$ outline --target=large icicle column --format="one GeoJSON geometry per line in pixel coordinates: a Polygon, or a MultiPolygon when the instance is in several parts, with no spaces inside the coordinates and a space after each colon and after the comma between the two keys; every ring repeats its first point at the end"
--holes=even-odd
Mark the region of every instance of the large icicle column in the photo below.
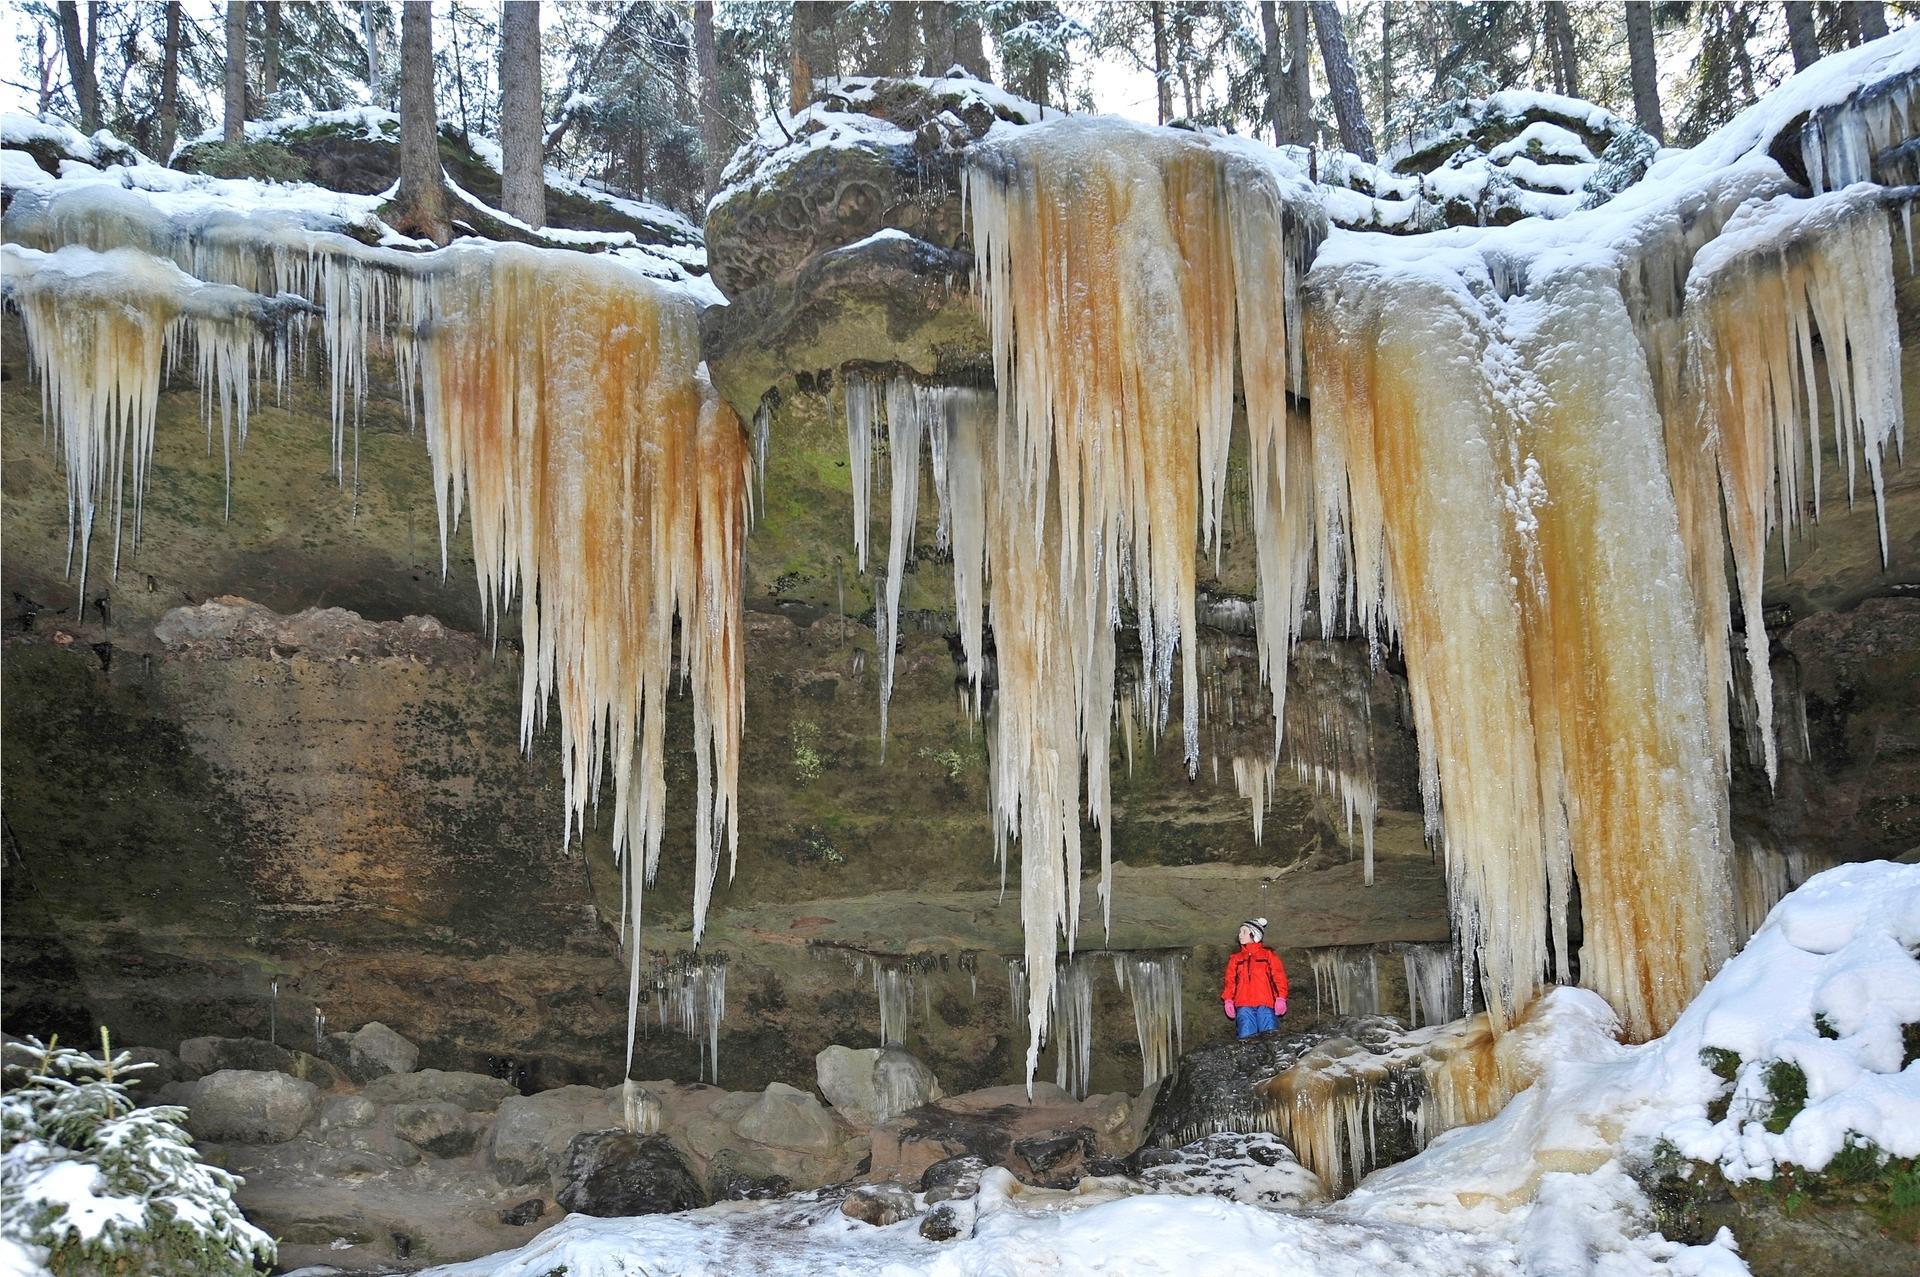
{"type": "MultiPolygon", "coordinates": [[[[1234,404],[1236,215],[1257,220],[1258,272],[1274,317],[1258,333],[1277,370],[1267,384],[1285,390],[1288,251],[1280,236],[1288,208],[1277,172],[1188,133],[1140,130],[1114,121],[1069,119],[1020,131],[977,150],[967,176],[967,200],[999,394],[998,416],[980,443],[997,688],[994,767],[996,828],[1022,842],[1021,904],[1029,978],[1028,1076],[1032,1075],[1052,1005],[1056,936],[1072,951],[1077,934],[1081,812],[1100,829],[1103,901],[1109,885],[1108,775],[1117,629],[1130,606],[1147,672],[1142,694],[1150,723],[1163,724],[1171,708],[1175,659],[1179,658],[1184,751],[1190,771],[1197,765],[1199,700],[1195,608],[1195,542],[1217,551],[1234,404]]],[[[1285,410],[1270,406],[1269,454],[1284,476],[1285,410]]],[[[1275,588],[1263,576],[1262,595],[1293,600],[1292,583],[1275,588]]]]}
{"type": "Polygon", "coordinates": [[[518,592],[524,649],[522,739],[528,747],[552,700],[558,703],[569,823],[584,820],[610,770],[614,790],[613,843],[625,869],[625,915],[631,967],[628,1062],[640,979],[639,920],[643,885],[656,871],[665,819],[665,723],[677,617],[684,672],[692,693],[696,771],[694,938],[700,937],[722,846],[731,862],[737,846],[736,801],[745,671],[739,630],[744,542],[753,461],[739,420],[711,389],[699,364],[697,314],[692,301],[621,266],[579,254],[501,245],[444,249],[432,270],[421,361],[424,410],[444,537],[466,507],[484,605],[498,613],[518,592]],[[528,324],[528,315],[565,320],[528,324]]]}
{"type": "Polygon", "coordinates": [[[1321,558],[1322,580],[1344,570],[1356,619],[1397,630],[1406,654],[1428,809],[1445,850],[1457,932],[1476,957],[1495,1024],[1515,1018],[1549,970],[1569,974],[1566,916],[1573,874],[1580,880],[1584,938],[1580,978],[1614,1003],[1631,1033],[1646,1037],[1665,1027],[1730,950],[1723,769],[1709,722],[1707,676],[1652,384],[1609,260],[1536,265],[1526,293],[1503,301],[1490,274],[1382,264],[1355,256],[1317,262],[1308,310],[1316,457],[1339,460],[1321,474],[1322,546],[1349,546],[1346,563],[1321,558]],[[1381,571],[1366,565],[1377,546],[1381,571]]]}

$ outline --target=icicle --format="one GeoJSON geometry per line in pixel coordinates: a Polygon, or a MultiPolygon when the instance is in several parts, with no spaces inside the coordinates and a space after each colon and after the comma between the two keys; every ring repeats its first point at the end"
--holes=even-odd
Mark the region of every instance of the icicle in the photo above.
{"type": "Polygon", "coordinates": [[[918,511],[920,446],[929,415],[924,405],[938,401],[920,392],[904,377],[895,377],[887,386],[886,401],[890,474],[890,537],[884,605],[876,627],[881,661],[880,714],[881,755],[884,761],[887,733],[887,713],[893,685],[899,637],[897,632],[900,593],[908,556],[911,551],[918,511]]]}
{"type": "MultiPolygon", "coordinates": [[[[668,960],[656,960],[652,981],[662,1024],[682,1029],[690,1039],[700,1044],[701,1077],[718,1082],[718,1044],[720,1029],[724,1021],[727,962],[724,954],[682,953],[668,960]]],[[[627,1079],[628,1094],[646,1095],[627,1079]]]]}
{"type": "Polygon", "coordinates": [[[1264,815],[1269,805],[1274,779],[1274,764],[1271,758],[1261,755],[1247,756],[1242,755],[1233,757],[1232,768],[1236,791],[1243,798],[1250,801],[1253,834],[1256,847],[1262,842],[1264,815]]]}
{"type": "Polygon", "coordinates": [[[853,493],[854,533],[858,570],[863,574],[867,571],[871,500],[872,429],[877,409],[878,391],[871,379],[861,371],[849,370],[843,376],[843,408],[847,433],[849,468],[853,493]]]}
{"type": "Polygon", "coordinates": [[[1363,860],[1363,882],[1374,883],[1374,846],[1378,801],[1372,734],[1372,673],[1366,654],[1353,644],[1320,642],[1303,643],[1296,648],[1291,665],[1296,691],[1277,705],[1285,714],[1284,751],[1301,781],[1313,784],[1316,793],[1333,792],[1340,801],[1349,847],[1355,843],[1357,827],[1363,860]]]}
{"type": "Polygon", "coordinates": [[[1377,954],[1371,945],[1311,948],[1307,952],[1314,980],[1316,1009],[1323,1013],[1330,1009],[1334,1015],[1342,1017],[1373,1015],[1379,1014],[1377,954]]]}
{"type": "Polygon", "coordinates": [[[1400,946],[1405,972],[1409,1003],[1408,1022],[1414,1028],[1443,1024],[1458,1018],[1464,1012],[1457,1001],[1455,977],[1459,962],[1450,943],[1435,944],[1409,944],[1400,946]]]}
{"type": "MultiPolygon", "coordinates": [[[[1022,842],[1022,914],[1030,976],[1029,1078],[1047,1025],[1056,931],[1074,948],[1082,809],[1101,832],[1103,913],[1110,911],[1109,745],[1114,697],[1114,632],[1130,600],[1147,669],[1141,692],[1156,729],[1172,705],[1174,657],[1181,657],[1182,735],[1189,774],[1198,772],[1200,703],[1196,649],[1194,531],[1205,548],[1217,548],[1233,402],[1236,244],[1228,207],[1257,189],[1266,229],[1278,229],[1280,200],[1272,171],[1254,162],[1230,167],[1229,153],[1196,136],[1076,119],[1030,128],[975,151],[965,193],[1001,400],[988,462],[988,544],[998,675],[997,820],[1022,842]],[[1062,742],[1077,740],[1077,758],[1063,757],[1062,742]]],[[[1287,259],[1250,232],[1268,287],[1285,289],[1287,259]]],[[[1278,386],[1284,389],[1290,357],[1280,350],[1278,386]]]]}
{"type": "Polygon", "coordinates": [[[1745,629],[1747,663],[1769,781],[1777,776],[1772,687],[1763,598],[1766,544],[1777,526],[1785,554],[1803,516],[1802,457],[1810,469],[1805,483],[1816,502],[1819,485],[1818,390],[1811,351],[1816,332],[1824,355],[1836,446],[1847,468],[1850,502],[1859,463],[1864,460],[1874,493],[1883,563],[1889,552],[1882,473],[1885,447],[1903,442],[1899,331],[1894,298],[1891,233],[1880,191],[1862,185],[1806,201],[1785,197],[1744,206],[1728,223],[1722,238],[1700,252],[1689,281],[1687,307],[1704,396],[1704,417],[1718,461],[1745,629]]]}
{"type": "Polygon", "coordinates": [[[1859,182],[1874,180],[1896,182],[1897,176],[1881,172],[1878,167],[1884,153],[1913,138],[1920,129],[1920,111],[1916,111],[1916,76],[1909,70],[1864,86],[1841,102],[1813,111],[1801,128],[1801,153],[1813,191],[1817,194],[1838,190],[1859,182]]]}
{"type": "Polygon", "coordinates": [[[1066,959],[1057,965],[1054,991],[1056,1075],[1056,1084],[1078,1099],[1086,1096],[1090,1077],[1093,1024],[1092,997],[1093,959],[1087,956],[1066,959]]]}
{"type": "Polygon", "coordinates": [[[1115,953],[1112,957],[1116,980],[1130,996],[1142,1059],[1142,1086],[1143,1092],[1170,1073],[1182,1050],[1183,1010],[1181,990],[1188,954],[1183,951],[1152,953],[1115,953]]]}
{"type": "Polygon", "coordinates": [[[261,325],[274,318],[275,302],[243,289],[203,283],[172,264],[127,247],[98,251],[72,244],[47,253],[9,243],[0,247],[6,298],[21,314],[42,392],[43,411],[68,472],[68,569],[78,548],[77,594],[84,602],[93,531],[99,509],[108,505],[113,526],[113,568],[117,575],[126,507],[132,504],[133,542],[138,544],[163,372],[184,341],[193,343],[209,436],[217,410],[229,484],[234,441],[244,441],[254,380],[268,352],[261,325]]]}

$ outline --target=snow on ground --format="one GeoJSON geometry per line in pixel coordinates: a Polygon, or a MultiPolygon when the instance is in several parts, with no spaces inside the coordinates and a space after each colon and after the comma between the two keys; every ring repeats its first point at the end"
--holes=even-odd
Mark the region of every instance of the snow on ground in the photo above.
{"type": "Polygon", "coordinates": [[[744,1258],[768,1277],[1021,1277],[1026,1274],[1170,1274],[1271,1271],[1306,1277],[1456,1277],[1473,1274],[1543,1277],[1738,1277],[1748,1271],[1726,1231],[1704,1247],[1673,1243],[1654,1231],[1648,1202],[1627,1167],[1643,1163],[1661,1138],[1736,1179],[1767,1174],[1783,1160],[1817,1171],[1849,1139],[1868,1138],[1895,1156],[1920,1156],[1920,1061],[1901,1068],[1901,1025],[1920,1019],[1920,867],[1872,861],[1825,871],[1785,898],[1750,942],[1705,988],[1667,1036],[1637,1047],[1615,1041],[1613,1012],[1588,990],[1553,988],[1530,1019],[1539,1080],[1491,1121],[1443,1134],[1415,1158],[1372,1175],[1348,1198],[1327,1207],[1261,1209],[1259,1191],[1223,1197],[1155,1192],[1153,1183],[1123,1178],[1089,1179],[1070,1192],[1026,1188],[1000,1169],[983,1176],[973,1235],[942,1243],[919,1236],[919,1216],[878,1229],[843,1217],[832,1189],[634,1220],[571,1216],[519,1250],[433,1270],[432,1277],[544,1277],[564,1264],[568,1277],[717,1276],[739,1272],[744,1258]],[[1772,1060],[1794,1061],[1807,1073],[1807,1105],[1778,1135],[1766,1131],[1763,1077],[1772,1060]],[[1742,1059],[1726,1116],[1710,1121],[1707,1108],[1727,1087],[1701,1060],[1707,1046],[1737,1052],[1742,1059]]]}

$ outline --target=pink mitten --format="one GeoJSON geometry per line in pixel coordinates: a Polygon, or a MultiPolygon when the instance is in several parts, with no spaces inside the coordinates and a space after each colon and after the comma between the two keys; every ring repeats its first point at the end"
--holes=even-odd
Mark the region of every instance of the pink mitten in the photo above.
{"type": "Polygon", "coordinates": [[[1275,999],[1274,1008],[1276,1015],[1283,1016],[1287,1013],[1287,1000],[1284,996],[1275,999]]]}
{"type": "Polygon", "coordinates": [[[1223,1001],[1224,1012],[1227,1018],[1232,1019],[1236,1018],[1237,1011],[1236,1004],[1230,1001],[1223,1001]]]}

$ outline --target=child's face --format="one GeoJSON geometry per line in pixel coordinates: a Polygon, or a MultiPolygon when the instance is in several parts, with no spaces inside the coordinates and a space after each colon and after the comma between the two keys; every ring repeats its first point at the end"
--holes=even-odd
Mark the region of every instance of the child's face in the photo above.
{"type": "Polygon", "coordinates": [[[1243,925],[1239,928],[1238,935],[1239,942],[1243,945],[1254,943],[1256,940],[1256,934],[1251,927],[1243,925]]]}

